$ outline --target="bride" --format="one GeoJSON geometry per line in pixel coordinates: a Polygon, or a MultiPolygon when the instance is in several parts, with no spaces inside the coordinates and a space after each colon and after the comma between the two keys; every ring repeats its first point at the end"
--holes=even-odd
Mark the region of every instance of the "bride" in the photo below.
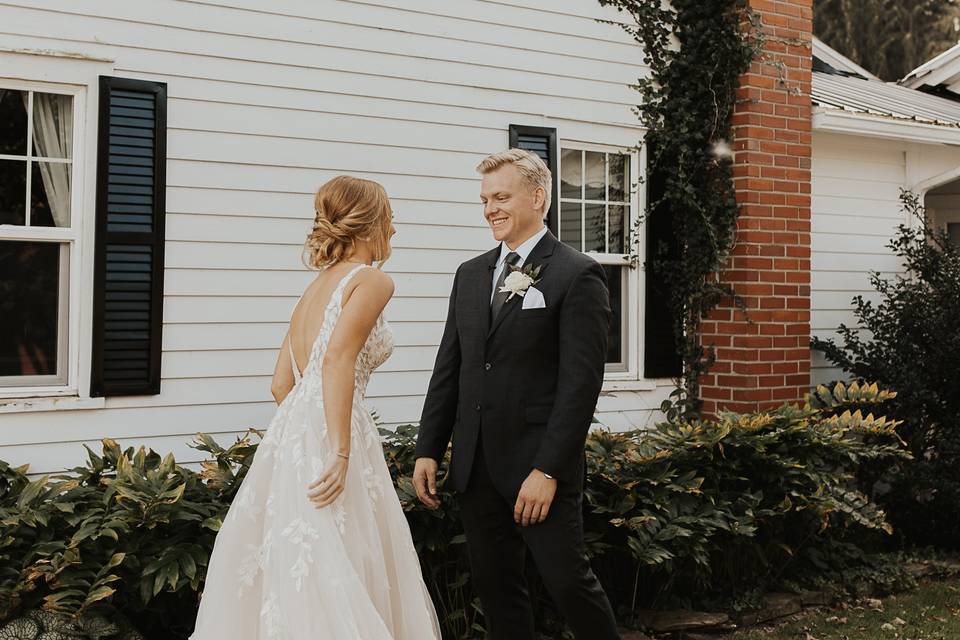
{"type": "Polygon", "coordinates": [[[394,291],[392,279],[371,263],[382,264],[390,254],[390,239],[394,232],[388,196],[379,183],[341,175],[322,186],[315,197],[315,222],[306,244],[310,265],[322,269],[307,288],[294,309],[273,376],[272,391],[279,405],[246,477],[220,529],[210,560],[193,640],[440,640],[440,631],[407,524],[383,456],[379,435],[363,399],[371,373],[390,356],[393,345],[391,330],[381,313],[394,291]]]}

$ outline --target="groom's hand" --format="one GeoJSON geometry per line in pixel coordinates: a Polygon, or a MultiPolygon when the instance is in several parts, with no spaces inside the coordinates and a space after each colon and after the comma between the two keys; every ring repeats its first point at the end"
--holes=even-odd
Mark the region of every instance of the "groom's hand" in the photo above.
{"type": "Polygon", "coordinates": [[[441,503],[436,487],[436,478],[438,467],[437,461],[432,458],[426,457],[416,459],[413,477],[413,483],[418,497],[423,504],[431,509],[435,509],[439,507],[441,503]]]}
{"type": "Polygon", "coordinates": [[[541,471],[534,469],[522,484],[515,506],[514,516],[515,522],[525,527],[534,524],[542,523],[546,519],[557,489],[557,480],[548,477],[541,471]]]}

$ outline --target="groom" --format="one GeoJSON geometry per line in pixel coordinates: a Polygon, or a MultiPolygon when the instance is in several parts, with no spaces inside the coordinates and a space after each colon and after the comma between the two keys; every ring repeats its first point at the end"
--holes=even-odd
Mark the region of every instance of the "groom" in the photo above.
{"type": "Polygon", "coordinates": [[[461,265],[454,279],[447,319],[420,424],[414,482],[420,500],[431,509],[440,505],[436,490],[437,465],[452,438],[452,459],[448,481],[458,493],[475,586],[482,602],[490,640],[534,640],[534,620],[523,570],[525,552],[529,549],[547,589],[579,640],[610,640],[619,638],[611,607],[586,557],[582,521],[582,492],[585,470],[584,445],[602,383],[611,311],[604,271],[596,261],[559,242],[542,223],[550,204],[551,174],[542,159],[527,151],[514,149],[487,157],[477,168],[482,177],[481,195],[485,217],[499,246],[461,265]]]}

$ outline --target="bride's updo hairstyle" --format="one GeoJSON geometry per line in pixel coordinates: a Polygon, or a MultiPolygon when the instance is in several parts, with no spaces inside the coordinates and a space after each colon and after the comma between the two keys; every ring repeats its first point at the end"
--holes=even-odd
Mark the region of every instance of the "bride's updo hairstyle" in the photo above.
{"type": "Polygon", "coordinates": [[[377,182],[344,175],[332,179],[320,187],[315,197],[315,218],[313,228],[305,242],[305,259],[309,267],[320,269],[351,257],[359,241],[372,241],[375,259],[381,266],[390,255],[390,233],[392,226],[392,212],[386,190],[377,182]]]}

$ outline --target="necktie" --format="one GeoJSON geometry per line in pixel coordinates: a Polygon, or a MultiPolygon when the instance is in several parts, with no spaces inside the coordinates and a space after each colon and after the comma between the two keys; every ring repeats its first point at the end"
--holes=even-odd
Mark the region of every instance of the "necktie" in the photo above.
{"type": "Polygon", "coordinates": [[[505,263],[494,288],[495,293],[491,305],[491,323],[496,319],[498,315],[509,295],[509,292],[499,292],[507,277],[512,271],[509,267],[517,265],[520,261],[520,256],[515,252],[509,252],[505,259],[505,263]]]}

